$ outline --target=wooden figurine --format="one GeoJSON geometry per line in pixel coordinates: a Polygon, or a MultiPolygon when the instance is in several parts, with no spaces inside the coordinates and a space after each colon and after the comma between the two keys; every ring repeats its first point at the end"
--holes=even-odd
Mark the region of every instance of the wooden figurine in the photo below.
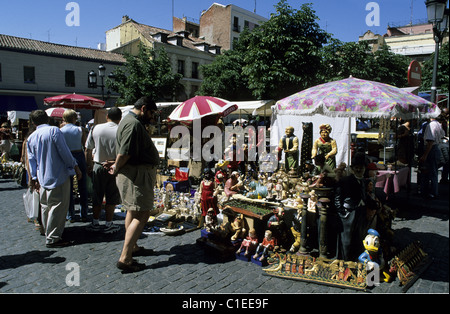
{"type": "Polygon", "coordinates": [[[232,232],[233,234],[231,237],[231,241],[235,241],[244,237],[247,231],[245,228],[245,224],[244,219],[242,214],[238,214],[231,225],[232,232]]]}
{"type": "Polygon", "coordinates": [[[272,237],[272,233],[269,229],[265,231],[265,236],[262,242],[259,244],[253,257],[255,259],[259,259],[261,262],[265,260],[269,254],[269,252],[273,250],[276,245],[276,239],[272,237]]]}
{"type": "Polygon", "coordinates": [[[213,208],[209,208],[207,212],[207,214],[205,218],[205,223],[206,231],[208,232],[212,232],[212,231],[217,229],[218,227],[218,223],[217,216],[213,208]]]}
{"type": "Polygon", "coordinates": [[[243,240],[241,245],[239,249],[237,250],[236,254],[239,254],[245,249],[244,257],[245,255],[246,257],[255,252],[259,242],[256,233],[255,229],[251,229],[248,236],[243,240]]]}
{"type": "Polygon", "coordinates": [[[280,151],[284,151],[285,155],[285,169],[286,173],[292,174],[296,174],[298,170],[299,156],[299,142],[298,138],[294,133],[294,127],[290,126],[285,129],[285,136],[282,137],[279,142],[279,147],[278,147],[280,151]]]}
{"type": "Polygon", "coordinates": [[[336,161],[335,157],[338,151],[336,142],[333,138],[329,137],[332,130],[332,127],[328,124],[323,124],[319,126],[320,130],[320,138],[314,141],[312,150],[311,155],[312,158],[320,154],[324,154],[326,162],[332,169],[336,169],[336,161]]]}

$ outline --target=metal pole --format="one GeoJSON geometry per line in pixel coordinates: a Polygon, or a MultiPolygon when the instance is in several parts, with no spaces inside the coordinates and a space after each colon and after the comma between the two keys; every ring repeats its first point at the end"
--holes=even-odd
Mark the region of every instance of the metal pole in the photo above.
{"type": "Polygon", "coordinates": [[[435,46],[435,53],[434,60],[433,75],[432,79],[431,96],[431,101],[432,103],[436,103],[437,85],[437,74],[438,68],[439,48],[440,38],[438,34],[437,35],[438,30],[434,29],[434,37],[436,45],[435,46]]]}

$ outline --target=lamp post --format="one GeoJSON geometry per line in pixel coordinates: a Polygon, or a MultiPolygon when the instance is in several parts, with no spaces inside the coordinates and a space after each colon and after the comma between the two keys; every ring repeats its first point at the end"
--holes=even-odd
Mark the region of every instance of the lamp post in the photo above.
{"type": "Polygon", "coordinates": [[[88,87],[91,88],[97,88],[97,77],[96,73],[92,70],[88,73],[88,87]]]}
{"type": "Polygon", "coordinates": [[[444,34],[447,28],[448,20],[448,10],[446,7],[447,0],[427,0],[425,3],[427,10],[428,22],[433,24],[433,29],[435,44],[435,52],[433,72],[431,92],[431,102],[436,103],[437,86],[437,72],[438,68],[439,48],[441,42],[444,34]]]}
{"type": "Polygon", "coordinates": [[[104,102],[104,87],[105,87],[104,83],[104,79],[106,71],[105,65],[101,64],[100,65],[98,68],[99,77],[101,78],[101,84],[100,86],[102,90],[102,99],[104,102]]]}
{"type": "Polygon", "coordinates": [[[104,83],[104,79],[106,72],[106,68],[103,64],[99,64],[101,65],[98,68],[98,75],[101,79],[101,85],[98,85],[97,82],[97,75],[94,70],[91,70],[88,74],[88,87],[90,88],[94,88],[101,87],[102,91],[102,99],[104,102],[104,87],[105,87],[104,83]]]}

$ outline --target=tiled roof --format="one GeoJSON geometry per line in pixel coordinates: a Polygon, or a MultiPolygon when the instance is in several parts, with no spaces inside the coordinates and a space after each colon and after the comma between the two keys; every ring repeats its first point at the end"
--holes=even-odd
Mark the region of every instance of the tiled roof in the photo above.
{"type": "Polygon", "coordinates": [[[50,55],[65,57],[88,59],[98,61],[105,61],[119,63],[124,63],[125,61],[123,55],[115,53],[94,49],[70,46],[52,43],[29,39],[0,34],[0,49],[6,49],[50,55]]]}
{"type": "MultiPolygon", "coordinates": [[[[152,42],[156,42],[158,41],[151,36],[157,33],[163,33],[167,34],[169,38],[178,34],[174,32],[167,30],[138,23],[132,20],[129,20],[128,23],[133,23],[135,27],[148,41],[152,42]]],[[[183,37],[183,47],[195,50],[200,51],[194,44],[204,43],[205,41],[201,39],[190,36],[186,38],[182,35],[178,35],[183,37]]]]}

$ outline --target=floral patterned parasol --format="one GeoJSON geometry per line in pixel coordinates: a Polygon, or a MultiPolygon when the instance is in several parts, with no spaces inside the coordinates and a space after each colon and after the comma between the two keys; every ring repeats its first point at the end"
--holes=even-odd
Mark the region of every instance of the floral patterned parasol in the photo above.
{"type": "Polygon", "coordinates": [[[327,116],[340,117],[355,117],[370,118],[393,117],[408,119],[437,117],[440,113],[440,109],[434,104],[420,97],[396,87],[381,83],[351,77],[347,79],[327,83],[312,87],[283,99],[277,102],[274,109],[275,113],[281,114],[300,115],[307,115],[322,114],[327,116]]]}

